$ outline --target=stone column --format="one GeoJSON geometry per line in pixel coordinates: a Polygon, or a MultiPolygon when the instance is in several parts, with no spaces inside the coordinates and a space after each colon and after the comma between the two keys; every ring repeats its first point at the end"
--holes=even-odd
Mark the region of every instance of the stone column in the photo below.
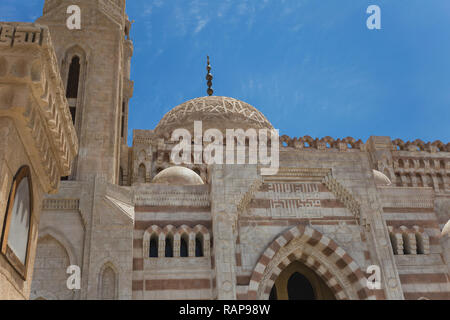
{"type": "Polygon", "coordinates": [[[213,255],[216,279],[216,295],[219,300],[236,300],[236,272],[235,268],[236,264],[235,257],[235,228],[237,216],[236,212],[231,212],[232,208],[228,205],[230,199],[226,196],[230,196],[228,190],[230,189],[229,182],[227,178],[227,165],[215,165],[211,167],[211,206],[214,241],[213,255]]]}

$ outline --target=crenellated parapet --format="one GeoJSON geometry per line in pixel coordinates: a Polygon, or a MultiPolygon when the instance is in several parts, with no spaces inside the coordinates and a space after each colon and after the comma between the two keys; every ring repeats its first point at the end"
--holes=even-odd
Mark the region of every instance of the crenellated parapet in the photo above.
{"type": "Polygon", "coordinates": [[[412,142],[411,141],[405,142],[401,139],[397,139],[392,141],[393,147],[394,145],[394,150],[403,151],[412,151],[410,152],[419,151],[426,151],[431,153],[442,152],[450,152],[450,143],[445,144],[439,140],[432,142],[426,143],[419,139],[412,142]]]}
{"type": "MultiPolygon", "coordinates": [[[[342,139],[335,139],[329,136],[320,139],[318,138],[313,138],[309,136],[299,137],[295,137],[293,138],[286,135],[280,136],[280,142],[283,147],[288,147],[298,149],[316,149],[320,150],[335,149],[342,151],[353,149],[358,149],[362,151],[366,151],[365,144],[361,139],[356,140],[355,138],[349,137],[342,139]]],[[[430,153],[445,152],[450,152],[450,143],[446,144],[438,140],[433,142],[428,142],[426,143],[419,139],[412,141],[405,142],[400,139],[391,140],[392,144],[392,151],[408,151],[412,152],[421,151],[425,151],[430,153]]]]}
{"type": "Polygon", "coordinates": [[[35,24],[21,23],[0,23],[0,117],[6,117],[14,120],[20,130],[24,144],[29,150],[30,157],[33,165],[41,174],[45,191],[51,193],[57,190],[61,176],[66,176],[70,174],[72,161],[78,152],[78,142],[65,95],[65,91],[58,68],[57,60],[47,27],[35,24]]]}

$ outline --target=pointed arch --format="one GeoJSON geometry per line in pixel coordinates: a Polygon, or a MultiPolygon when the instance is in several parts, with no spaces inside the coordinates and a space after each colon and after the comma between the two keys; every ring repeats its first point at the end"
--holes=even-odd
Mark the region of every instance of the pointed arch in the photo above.
{"type": "Polygon", "coordinates": [[[36,248],[36,257],[33,277],[31,285],[31,299],[39,299],[64,300],[75,299],[79,296],[78,292],[74,292],[68,289],[66,283],[68,277],[67,268],[71,265],[78,265],[77,260],[72,247],[65,237],[61,233],[53,229],[47,228],[40,233],[36,248]],[[52,295],[47,294],[51,291],[52,295]],[[53,281],[48,281],[50,279],[53,281]]]}
{"type": "Polygon", "coordinates": [[[179,243],[179,248],[175,248],[175,252],[180,254],[175,256],[183,257],[187,257],[191,256],[192,250],[192,235],[193,231],[190,227],[186,225],[182,225],[176,230],[175,241],[178,246],[179,243]]]}
{"type": "Polygon", "coordinates": [[[39,236],[38,241],[48,236],[52,237],[62,245],[66,251],[68,255],[69,259],[71,265],[79,265],[77,256],[75,253],[75,249],[71,243],[66,237],[63,233],[56,229],[51,227],[46,227],[41,230],[39,230],[39,236]]]}
{"type": "Polygon", "coordinates": [[[366,287],[367,283],[366,277],[352,257],[334,241],[325,236],[316,230],[308,226],[298,225],[277,238],[266,250],[258,261],[252,274],[249,286],[248,295],[248,299],[268,299],[271,290],[279,274],[289,265],[294,261],[299,261],[314,269],[317,273],[326,283],[333,292],[337,299],[367,299],[374,298],[366,287]]]}
{"type": "Polygon", "coordinates": [[[150,227],[144,232],[143,241],[143,257],[148,257],[152,258],[161,257],[163,256],[163,251],[161,248],[161,242],[164,241],[165,237],[164,238],[163,230],[158,226],[154,225],[150,227]],[[156,254],[151,252],[155,250],[154,246],[156,245],[156,250],[157,250],[156,254]],[[157,242],[155,243],[157,244],[153,243],[153,250],[152,247],[152,240],[157,242]]]}
{"type": "Polygon", "coordinates": [[[108,262],[104,263],[100,270],[99,274],[98,285],[99,283],[98,292],[98,299],[103,300],[118,300],[118,289],[119,273],[117,269],[112,262],[108,261],[108,262]]]}

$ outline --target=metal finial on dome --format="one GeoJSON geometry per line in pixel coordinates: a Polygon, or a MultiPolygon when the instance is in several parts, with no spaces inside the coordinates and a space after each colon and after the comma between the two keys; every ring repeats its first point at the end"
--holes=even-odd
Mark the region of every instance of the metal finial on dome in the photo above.
{"type": "Polygon", "coordinates": [[[212,96],[214,92],[212,88],[212,84],[213,76],[210,72],[212,68],[211,69],[210,60],[209,56],[207,56],[207,70],[208,72],[206,76],[207,84],[208,85],[207,94],[210,96],[212,96]]]}

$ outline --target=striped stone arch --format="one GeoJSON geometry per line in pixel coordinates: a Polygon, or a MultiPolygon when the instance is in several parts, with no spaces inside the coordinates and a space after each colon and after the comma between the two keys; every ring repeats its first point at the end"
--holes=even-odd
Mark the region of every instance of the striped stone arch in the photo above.
{"type": "Polygon", "coordinates": [[[310,227],[302,225],[298,225],[278,237],[265,251],[257,263],[250,280],[248,292],[248,299],[255,300],[259,299],[266,300],[269,298],[270,292],[276,280],[282,271],[294,261],[300,261],[315,271],[325,282],[332,291],[337,299],[341,300],[348,299],[375,299],[375,295],[371,295],[367,287],[367,280],[364,274],[351,256],[347,253],[335,242],[316,230],[310,227]]]}
{"type": "Polygon", "coordinates": [[[197,225],[193,228],[193,232],[196,234],[201,233],[204,237],[209,239],[210,237],[209,231],[205,226],[201,225],[197,225]]]}
{"type": "Polygon", "coordinates": [[[175,240],[180,240],[181,236],[184,234],[186,234],[189,238],[190,239],[192,238],[194,234],[192,228],[186,225],[179,226],[176,230],[174,237],[175,240]]]}
{"type": "Polygon", "coordinates": [[[147,257],[150,250],[150,241],[152,236],[155,235],[158,237],[158,248],[161,241],[165,241],[165,237],[163,231],[160,227],[156,225],[152,225],[144,232],[143,239],[143,257],[147,257]]]}
{"type": "Polygon", "coordinates": [[[175,226],[171,225],[168,225],[164,227],[162,231],[166,238],[168,236],[166,235],[172,234],[175,238],[175,236],[177,233],[177,228],[175,226]]]}

